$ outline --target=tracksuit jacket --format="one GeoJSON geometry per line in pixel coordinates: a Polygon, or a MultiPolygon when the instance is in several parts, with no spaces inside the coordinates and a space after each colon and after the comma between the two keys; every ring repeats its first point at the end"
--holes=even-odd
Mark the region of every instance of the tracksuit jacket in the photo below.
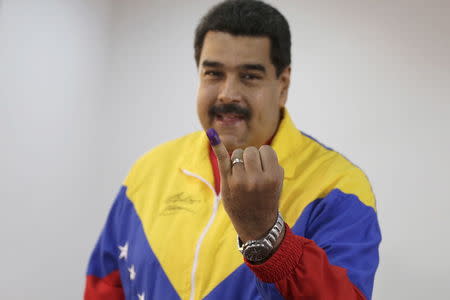
{"type": "Polygon", "coordinates": [[[220,196],[214,187],[218,180],[214,175],[217,171],[217,162],[211,163],[209,142],[204,131],[196,132],[157,147],[140,158],[132,168],[119,192],[111,209],[106,223],[90,259],[85,288],[85,299],[109,300],[122,299],[315,299],[333,300],[370,299],[379,258],[378,249],[381,238],[375,207],[375,200],[368,180],[362,171],[338,153],[328,148],[296,129],[286,109],[283,118],[271,144],[277,154],[280,165],[284,168],[284,178],[279,209],[287,225],[285,236],[277,251],[265,263],[253,265],[243,259],[237,248],[236,233],[223,207],[220,196]]]}

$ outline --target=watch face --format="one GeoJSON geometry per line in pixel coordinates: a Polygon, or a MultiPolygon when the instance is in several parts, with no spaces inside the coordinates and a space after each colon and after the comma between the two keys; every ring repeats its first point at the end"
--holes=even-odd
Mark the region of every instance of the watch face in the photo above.
{"type": "Polygon", "coordinates": [[[266,259],[269,255],[271,250],[260,244],[261,245],[251,245],[247,247],[244,251],[244,257],[248,260],[253,262],[257,262],[266,259]]]}

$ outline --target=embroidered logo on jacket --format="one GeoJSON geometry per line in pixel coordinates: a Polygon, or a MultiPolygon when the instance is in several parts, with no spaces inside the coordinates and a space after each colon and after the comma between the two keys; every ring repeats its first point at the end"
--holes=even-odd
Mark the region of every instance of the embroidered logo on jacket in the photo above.
{"type": "Polygon", "coordinates": [[[171,215],[182,212],[188,212],[194,214],[195,214],[196,210],[196,208],[194,208],[194,204],[195,204],[200,201],[192,198],[189,196],[181,192],[172,196],[171,196],[165,201],[164,206],[164,207],[160,213],[160,216],[166,216],[171,215]]]}

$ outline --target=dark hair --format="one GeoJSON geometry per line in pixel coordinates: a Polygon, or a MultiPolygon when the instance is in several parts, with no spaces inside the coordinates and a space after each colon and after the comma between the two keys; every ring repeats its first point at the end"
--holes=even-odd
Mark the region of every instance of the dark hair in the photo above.
{"type": "Polygon", "coordinates": [[[271,61],[275,67],[277,78],[285,68],[291,64],[291,55],[290,51],[291,45],[291,40],[289,26],[287,21],[281,13],[273,7],[261,1],[253,0],[227,0],[212,7],[208,12],[201,20],[195,31],[195,39],[194,44],[196,65],[198,66],[205,36],[208,31],[218,31],[240,36],[253,36],[257,37],[266,36],[270,38],[271,44],[271,61]]]}

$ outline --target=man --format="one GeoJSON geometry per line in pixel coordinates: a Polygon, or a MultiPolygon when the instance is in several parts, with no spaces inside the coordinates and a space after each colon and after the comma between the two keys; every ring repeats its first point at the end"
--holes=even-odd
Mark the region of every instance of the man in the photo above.
{"type": "Polygon", "coordinates": [[[378,246],[381,239],[371,187],[363,172],[335,151],[325,147],[296,129],[285,107],[290,80],[290,35],[288,23],[277,10],[263,2],[238,0],[224,2],[214,7],[199,23],[195,38],[195,56],[198,67],[199,79],[197,106],[199,119],[206,132],[197,132],[157,147],[142,157],[132,169],[118,195],[90,261],[84,299],[219,299],[370,299],[378,260],[378,246]]]}

